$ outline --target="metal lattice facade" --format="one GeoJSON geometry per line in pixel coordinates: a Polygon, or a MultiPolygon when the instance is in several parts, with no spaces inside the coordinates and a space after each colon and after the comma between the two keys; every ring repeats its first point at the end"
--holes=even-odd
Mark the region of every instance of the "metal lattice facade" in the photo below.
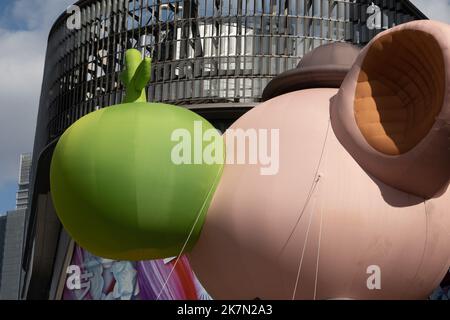
{"type": "Polygon", "coordinates": [[[353,5],[351,5],[350,19],[352,23],[351,32],[351,38],[353,43],[358,44],[367,44],[376,34],[400,24],[419,19],[426,19],[426,16],[414,7],[409,1],[395,0],[359,0],[353,5]]]}
{"type": "Polygon", "coordinates": [[[295,67],[301,57],[314,48],[331,41],[343,41],[351,39],[350,1],[310,0],[101,0],[97,1],[81,1],[81,29],[68,30],[66,23],[67,16],[62,16],[54,26],[49,38],[46,73],[44,80],[43,102],[49,111],[48,127],[50,140],[57,137],[72,123],[82,116],[99,108],[121,102],[122,87],[117,76],[122,68],[124,50],[138,47],[145,55],[153,57],[152,81],[148,89],[149,100],[186,105],[213,103],[241,104],[258,102],[265,86],[275,75],[295,67]]]}

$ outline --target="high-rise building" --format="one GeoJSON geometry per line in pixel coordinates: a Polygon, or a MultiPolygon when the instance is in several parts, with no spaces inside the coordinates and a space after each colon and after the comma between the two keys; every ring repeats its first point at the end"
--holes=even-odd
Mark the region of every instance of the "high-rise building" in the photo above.
{"type": "Polygon", "coordinates": [[[18,182],[18,190],[16,196],[16,210],[22,209],[26,209],[28,206],[28,198],[29,192],[30,174],[32,157],[31,153],[25,153],[20,156],[20,168],[18,182]]]}
{"type": "Polygon", "coordinates": [[[5,216],[0,217],[0,299],[18,299],[22,273],[22,261],[24,238],[26,210],[28,206],[28,195],[29,181],[31,166],[31,153],[20,154],[19,166],[18,189],[16,196],[16,209],[13,211],[8,211],[5,216]]]}
{"type": "MultiPolygon", "coordinates": [[[[22,259],[24,238],[25,218],[26,210],[24,209],[17,210],[8,212],[5,220],[3,232],[0,230],[0,237],[3,238],[3,249],[0,249],[2,256],[0,266],[0,276],[1,280],[0,287],[0,300],[15,300],[19,299],[19,294],[22,276],[22,259]]],[[[1,230],[1,221],[0,223],[0,228],[1,230]]]]}
{"type": "Polygon", "coordinates": [[[3,264],[3,259],[4,247],[5,237],[6,223],[7,219],[6,215],[0,215],[0,291],[2,286],[1,280],[2,281],[1,271],[3,264]]]}
{"type": "Polygon", "coordinates": [[[35,139],[25,251],[23,264],[26,274],[22,298],[59,299],[65,284],[65,271],[68,263],[72,260],[73,242],[64,230],[56,216],[50,195],[49,166],[55,145],[62,133],[79,118],[98,109],[120,103],[124,93],[118,76],[123,68],[124,52],[130,48],[138,48],[144,55],[153,57],[152,80],[147,89],[149,100],[180,105],[190,109],[203,116],[222,131],[244,113],[261,101],[262,92],[271,79],[283,72],[294,68],[302,57],[316,47],[333,42],[349,42],[362,46],[384,29],[412,20],[427,18],[407,0],[359,0],[95,0],[80,0],[56,21],[49,35],[45,69],[35,139]]]}

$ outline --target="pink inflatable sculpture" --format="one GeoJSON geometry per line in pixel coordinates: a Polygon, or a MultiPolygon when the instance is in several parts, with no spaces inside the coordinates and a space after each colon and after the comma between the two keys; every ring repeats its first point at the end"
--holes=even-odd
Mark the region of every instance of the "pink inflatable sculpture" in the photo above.
{"type": "Polygon", "coordinates": [[[428,21],[416,21],[399,26],[379,34],[362,51],[350,45],[338,44],[324,46],[305,56],[297,69],[281,75],[269,84],[264,95],[266,101],[246,114],[233,125],[232,129],[279,130],[279,162],[277,175],[262,175],[258,165],[228,164],[209,210],[200,239],[190,256],[191,263],[201,282],[214,299],[425,299],[439,284],[450,267],[450,191],[448,187],[450,176],[450,25],[428,21]]]}

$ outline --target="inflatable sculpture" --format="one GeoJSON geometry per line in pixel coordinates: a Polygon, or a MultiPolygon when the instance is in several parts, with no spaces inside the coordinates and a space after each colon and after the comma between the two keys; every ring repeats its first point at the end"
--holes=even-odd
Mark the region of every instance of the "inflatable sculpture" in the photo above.
{"type": "MultiPolygon", "coordinates": [[[[150,58],[142,59],[139,51],[133,49],[126,52],[126,69],[120,76],[127,89],[124,104],[98,110],[80,119],[63,134],[56,147],[51,164],[51,192],[55,208],[62,223],[71,236],[84,248],[101,257],[119,260],[137,260],[170,257],[179,254],[179,243],[183,243],[186,251],[190,249],[198,237],[210,201],[221,174],[224,163],[205,165],[177,165],[171,161],[173,146],[171,139],[177,130],[194,135],[195,125],[199,125],[205,130],[216,130],[206,120],[184,108],[163,104],[146,102],[145,88],[150,78],[150,58]],[[190,234],[189,242],[185,243],[186,234],[190,234]],[[191,227],[194,220],[198,221],[195,228],[191,227]]],[[[222,138],[218,135],[210,138],[220,145],[222,138]]]]}
{"type": "Polygon", "coordinates": [[[95,133],[100,122],[111,107],[77,124],[63,136],[55,152],[52,168],[52,191],[58,213],[69,232],[78,228],[83,231],[71,233],[81,245],[107,254],[106,258],[148,259],[175,252],[187,253],[196,274],[211,296],[218,299],[425,299],[440,282],[450,267],[450,80],[450,25],[428,21],[417,21],[404,24],[379,34],[362,50],[347,44],[324,45],[305,56],[298,68],[280,75],[269,84],[263,95],[264,102],[240,118],[230,129],[279,130],[279,171],[272,175],[262,175],[259,166],[251,164],[225,164],[223,168],[218,165],[181,168],[177,170],[197,170],[183,174],[176,172],[165,160],[164,136],[175,124],[187,126],[193,115],[178,111],[165,118],[172,120],[164,123],[153,119],[161,116],[155,110],[146,123],[136,111],[112,123],[121,130],[125,120],[129,140],[123,142],[113,128],[95,133]],[[87,146],[79,145],[83,135],[96,139],[87,146]],[[150,149],[140,163],[140,142],[150,149]],[[128,146],[126,159],[118,148],[123,144],[128,146]],[[115,236],[127,244],[126,249],[114,240],[115,236]],[[372,272],[380,278],[371,286],[372,272]],[[105,156],[103,143],[110,145],[105,156]],[[199,230],[192,238],[190,233],[192,229],[199,230]]]}

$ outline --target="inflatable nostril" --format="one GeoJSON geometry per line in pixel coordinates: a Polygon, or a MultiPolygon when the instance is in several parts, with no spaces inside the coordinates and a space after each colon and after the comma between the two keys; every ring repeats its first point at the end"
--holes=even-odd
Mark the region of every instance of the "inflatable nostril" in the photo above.
{"type": "Polygon", "coordinates": [[[341,143],[359,164],[362,168],[381,181],[398,189],[426,199],[437,196],[448,187],[450,179],[450,126],[444,124],[450,123],[450,27],[446,24],[424,20],[407,23],[388,30],[375,37],[362,51],[344,81],[337,95],[331,102],[331,122],[336,135],[341,143]]]}
{"type": "Polygon", "coordinates": [[[389,33],[377,39],[368,50],[363,62],[357,82],[354,107],[355,116],[358,127],[369,144],[378,151],[390,155],[398,155],[408,152],[413,148],[428,134],[443,106],[445,87],[445,78],[444,59],[438,43],[436,39],[423,31],[406,30],[389,33]]]}

